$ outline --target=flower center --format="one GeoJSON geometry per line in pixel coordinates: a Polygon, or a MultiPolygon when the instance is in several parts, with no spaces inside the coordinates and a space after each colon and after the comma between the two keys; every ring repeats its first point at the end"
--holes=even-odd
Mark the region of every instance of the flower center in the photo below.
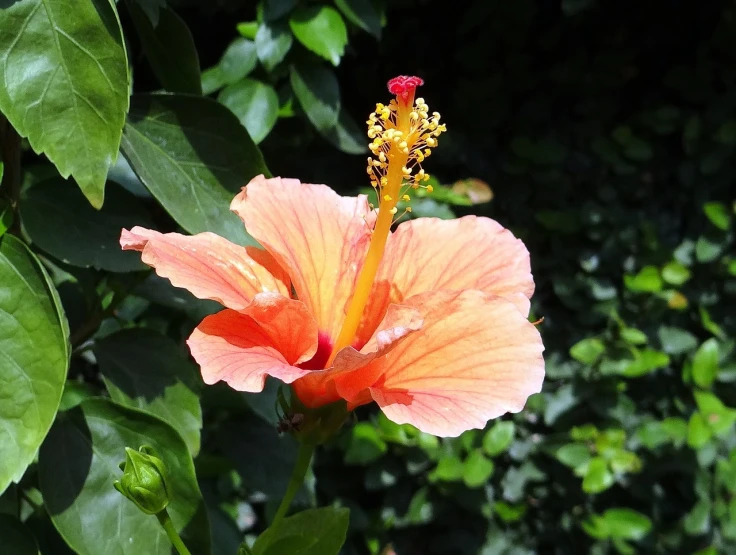
{"type": "MultiPolygon", "coordinates": [[[[367,121],[369,138],[373,141],[368,145],[373,155],[368,158],[367,172],[379,199],[379,210],[366,258],[357,280],[355,290],[349,305],[343,325],[326,366],[330,365],[339,351],[352,344],[357,331],[379,267],[396,213],[399,200],[411,201],[410,191],[423,188],[432,193],[432,186],[423,184],[430,179],[420,165],[438,144],[437,137],[446,130],[445,125],[439,123],[440,113],[434,112],[430,117],[428,107],[422,98],[414,99],[416,87],[424,83],[419,77],[399,76],[389,81],[388,88],[397,97],[387,106],[379,103],[367,121]]],[[[397,219],[412,210],[408,205],[397,219]]]]}

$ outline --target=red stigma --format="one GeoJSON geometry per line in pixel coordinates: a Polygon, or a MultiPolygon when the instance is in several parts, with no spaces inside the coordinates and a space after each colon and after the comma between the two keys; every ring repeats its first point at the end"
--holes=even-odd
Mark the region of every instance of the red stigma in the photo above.
{"type": "Polygon", "coordinates": [[[423,79],[415,76],[409,76],[401,75],[388,81],[388,88],[391,93],[406,101],[411,94],[413,98],[415,88],[424,84],[423,79]]]}

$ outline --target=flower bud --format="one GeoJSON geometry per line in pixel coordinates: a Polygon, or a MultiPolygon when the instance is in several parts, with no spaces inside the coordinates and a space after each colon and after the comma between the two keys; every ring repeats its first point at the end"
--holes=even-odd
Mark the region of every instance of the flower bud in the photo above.
{"type": "Polygon", "coordinates": [[[121,479],[114,482],[114,487],[122,494],[136,504],[139,509],[147,514],[156,514],[164,510],[169,503],[170,499],[167,470],[163,462],[150,446],[143,446],[137,451],[126,446],[126,462],[119,464],[123,474],[121,479]]]}

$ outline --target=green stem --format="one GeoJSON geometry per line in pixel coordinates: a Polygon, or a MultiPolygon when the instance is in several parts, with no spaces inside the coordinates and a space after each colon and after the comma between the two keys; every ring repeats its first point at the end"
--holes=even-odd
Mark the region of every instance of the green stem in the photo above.
{"type": "Polygon", "coordinates": [[[165,509],[155,515],[164,529],[170,541],[180,555],[191,555],[190,551],[188,550],[175,528],[166,509],[165,509]]]}
{"type": "Polygon", "coordinates": [[[276,529],[285,516],[296,494],[302,485],[311,461],[315,446],[307,443],[301,443],[295,465],[286,491],[279,507],[270,526],[272,530],[276,529]]]}

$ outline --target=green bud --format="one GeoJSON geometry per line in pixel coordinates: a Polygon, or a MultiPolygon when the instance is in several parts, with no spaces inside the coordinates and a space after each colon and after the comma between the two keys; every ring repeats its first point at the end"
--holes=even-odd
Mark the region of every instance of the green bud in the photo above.
{"type": "Polygon", "coordinates": [[[121,479],[114,482],[114,487],[122,494],[136,504],[139,509],[147,514],[156,514],[164,510],[169,503],[170,499],[167,470],[163,462],[150,446],[141,446],[138,452],[126,446],[126,462],[119,464],[123,474],[121,479]]]}

